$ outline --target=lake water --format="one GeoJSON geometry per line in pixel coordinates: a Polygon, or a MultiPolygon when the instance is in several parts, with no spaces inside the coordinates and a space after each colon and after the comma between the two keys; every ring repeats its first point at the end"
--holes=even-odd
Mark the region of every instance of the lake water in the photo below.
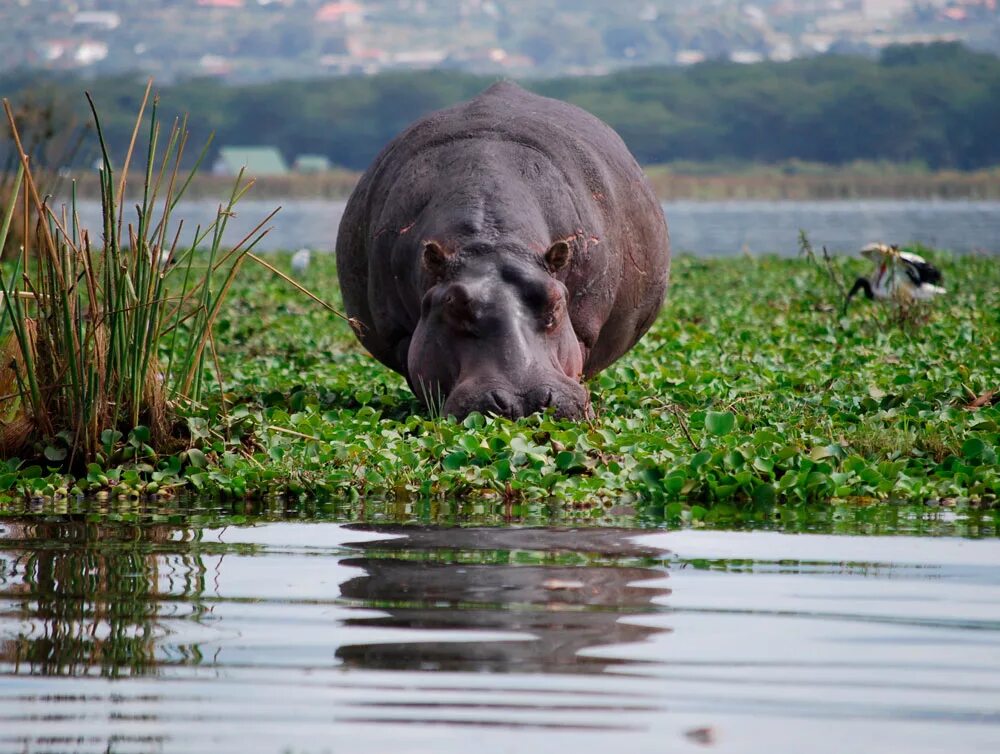
{"type": "Polygon", "coordinates": [[[970,528],[939,508],[910,513],[856,509],[845,519],[826,505],[811,532],[682,530],[624,527],[598,517],[592,525],[494,526],[500,514],[458,514],[445,503],[432,513],[362,505],[304,509],[280,503],[109,503],[70,511],[53,507],[0,518],[0,751],[167,752],[425,752],[429,754],[570,751],[580,754],[689,752],[1000,752],[1000,544],[993,523],[970,528]]]}
{"type": "MultiPolygon", "coordinates": [[[[863,201],[821,201],[796,202],[740,201],[712,202],[681,201],[664,204],[674,251],[710,255],[728,255],[740,253],[796,255],[800,228],[806,231],[817,250],[826,244],[830,251],[853,253],[872,241],[906,244],[915,242],[963,253],[1000,251],[1000,202],[867,200],[863,201]]],[[[303,247],[327,251],[333,248],[344,201],[298,200],[247,200],[240,203],[227,231],[227,239],[234,244],[279,205],[283,208],[273,222],[273,229],[257,248],[264,250],[292,250],[303,247]]],[[[209,223],[215,218],[212,201],[186,201],[179,203],[174,217],[184,218],[189,239],[196,225],[209,223]]],[[[81,202],[79,209],[85,227],[100,228],[100,208],[96,202],[81,202]]]]}

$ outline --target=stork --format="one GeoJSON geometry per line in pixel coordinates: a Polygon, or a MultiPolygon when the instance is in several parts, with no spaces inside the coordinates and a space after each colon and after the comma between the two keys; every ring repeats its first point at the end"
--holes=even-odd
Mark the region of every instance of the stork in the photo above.
{"type": "Polygon", "coordinates": [[[848,294],[844,304],[845,311],[852,297],[861,289],[867,299],[910,301],[928,300],[947,291],[938,284],[943,279],[940,271],[920,256],[912,252],[900,251],[897,246],[878,243],[872,243],[862,249],[861,254],[876,263],[876,270],[871,276],[858,278],[848,294]]]}

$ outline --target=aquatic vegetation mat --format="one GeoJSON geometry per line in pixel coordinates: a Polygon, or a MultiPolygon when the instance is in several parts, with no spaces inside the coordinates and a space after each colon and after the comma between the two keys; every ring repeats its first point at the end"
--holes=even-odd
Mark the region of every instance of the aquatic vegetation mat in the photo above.
{"type": "MultiPolygon", "coordinates": [[[[808,501],[870,502],[904,500],[941,508],[991,507],[1000,487],[996,450],[1000,442],[1000,359],[996,358],[1000,321],[1000,274],[994,259],[920,251],[942,269],[949,293],[917,316],[901,320],[891,308],[858,301],[842,316],[840,294],[825,270],[805,260],[676,258],[668,301],[655,326],[631,353],[590,382],[597,419],[577,424],[542,414],[516,422],[473,414],[462,423],[427,416],[399,377],[363,352],[345,323],[264,270],[252,269],[235,281],[217,320],[218,375],[206,368],[204,379],[221,379],[225,398],[185,414],[190,440],[182,451],[129,463],[109,459],[75,479],[42,465],[9,461],[0,483],[10,496],[142,495],[190,489],[223,496],[269,496],[412,501],[462,498],[489,506],[555,504],[597,517],[613,507],[659,511],[671,520],[706,521],[741,510],[808,501]]],[[[303,282],[324,300],[339,305],[333,259],[316,254],[303,282]]],[[[831,262],[847,280],[866,270],[867,261],[837,257],[831,262]]],[[[288,271],[289,257],[278,255],[274,264],[288,271]]]]}

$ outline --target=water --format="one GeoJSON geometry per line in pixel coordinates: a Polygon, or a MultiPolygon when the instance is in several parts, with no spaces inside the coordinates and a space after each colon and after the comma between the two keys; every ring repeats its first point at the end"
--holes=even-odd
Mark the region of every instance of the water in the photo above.
{"type": "Polygon", "coordinates": [[[636,752],[991,752],[1000,750],[1000,539],[953,536],[995,532],[944,514],[858,511],[847,520],[825,509],[793,526],[852,534],[626,529],[606,517],[588,526],[488,527],[508,514],[455,515],[446,511],[419,517],[366,506],[307,512],[282,506],[113,505],[74,512],[36,511],[0,519],[0,751],[324,752],[636,752]],[[931,533],[940,536],[863,536],[886,530],[931,533]]]}
{"type": "MultiPolygon", "coordinates": [[[[777,201],[681,201],[664,204],[674,251],[708,255],[729,255],[746,252],[796,255],[799,230],[805,230],[817,249],[825,244],[831,251],[854,253],[872,241],[904,244],[916,242],[958,252],[1000,252],[1000,202],[972,201],[866,200],[862,201],[777,201]]],[[[261,250],[292,250],[303,247],[325,250],[333,249],[344,201],[302,200],[247,200],[241,202],[227,229],[227,239],[233,244],[251,230],[278,205],[283,205],[270,232],[257,247],[261,250]]],[[[213,201],[180,201],[174,216],[184,218],[189,238],[198,224],[206,225],[214,219],[213,201]]],[[[99,204],[82,201],[79,210],[84,227],[101,228],[99,204]]]]}

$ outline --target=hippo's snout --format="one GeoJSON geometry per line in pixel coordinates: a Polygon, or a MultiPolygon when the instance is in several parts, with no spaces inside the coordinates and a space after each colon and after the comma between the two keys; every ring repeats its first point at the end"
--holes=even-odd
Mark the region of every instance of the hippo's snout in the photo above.
{"type": "Polygon", "coordinates": [[[556,384],[535,386],[527,392],[519,393],[509,386],[489,387],[470,381],[456,387],[446,400],[443,412],[445,416],[453,416],[460,421],[473,412],[516,419],[552,408],[558,418],[577,420],[592,416],[588,392],[582,385],[567,379],[556,384]]]}

